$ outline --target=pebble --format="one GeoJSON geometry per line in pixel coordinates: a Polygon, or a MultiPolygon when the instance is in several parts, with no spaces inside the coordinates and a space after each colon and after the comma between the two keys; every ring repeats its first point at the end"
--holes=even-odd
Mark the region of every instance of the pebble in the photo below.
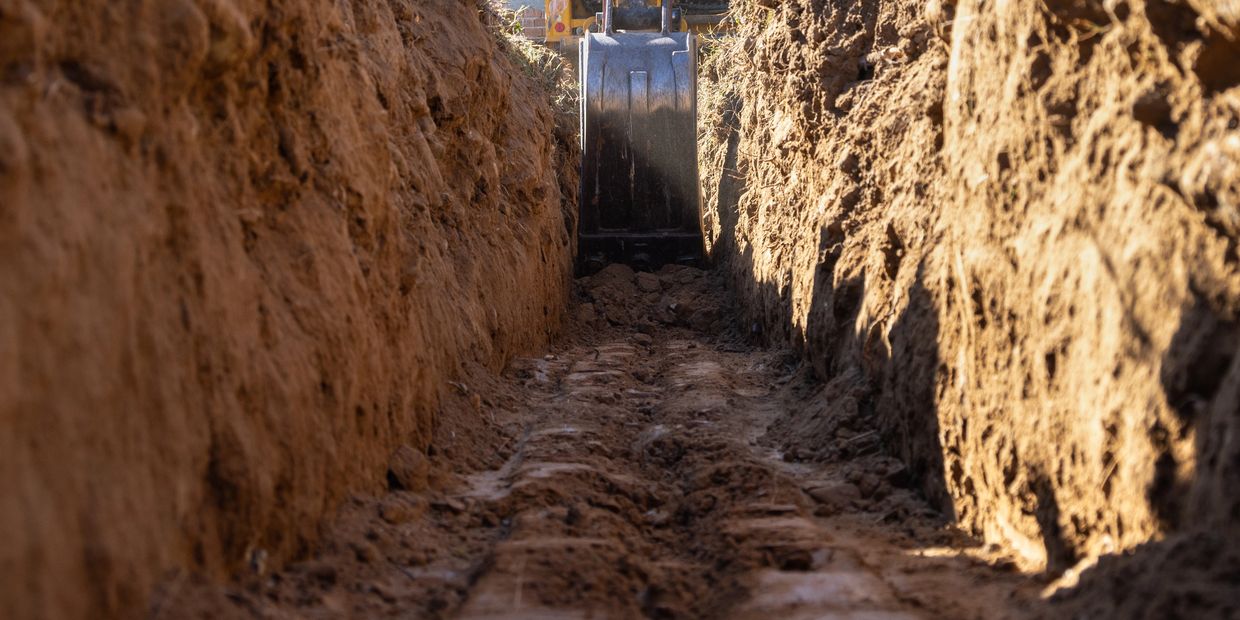
{"type": "Polygon", "coordinates": [[[366,542],[355,542],[349,544],[357,561],[364,564],[370,564],[379,559],[381,555],[375,546],[366,542]]]}
{"type": "Polygon", "coordinates": [[[861,499],[861,490],[855,485],[847,482],[837,481],[831,481],[819,484],[807,489],[806,492],[817,502],[838,509],[844,508],[861,499]]]}
{"type": "Polygon", "coordinates": [[[461,500],[451,497],[436,500],[431,503],[432,507],[443,510],[448,510],[455,513],[460,513],[465,511],[467,507],[461,500]]]}
{"type": "Polygon", "coordinates": [[[403,498],[392,497],[384,500],[379,509],[380,516],[385,522],[395,525],[409,522],[424,514],[426,506],[424,502],[407,500],[403,498]]]}
{"type": "Polygon", "coordinates": [[[861,477],[858,483],[858,487],[863,497],[872,497],[880,486],[882,479],[874,473],[864,473],[861,477]]]}
{"type": "Polygon", "coordinates": [[[429,484],[429,459],[419,450],[404,444],[393,455],[389,465],[389,478],[402,490],[417,492],[426,490],[429,484]]]}
{"type": "Polygon", "coordinates": [[[636,283],[639,289],[645,292],[657,292],[661,290],[662,284],[660,280],[656,275],[650,273],[643,272],[636,274],[636,283]]]}

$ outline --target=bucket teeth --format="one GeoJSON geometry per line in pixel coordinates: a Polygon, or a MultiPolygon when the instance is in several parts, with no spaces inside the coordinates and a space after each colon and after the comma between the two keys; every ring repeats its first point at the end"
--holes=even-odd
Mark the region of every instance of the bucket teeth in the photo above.
{"type": "Polygon", "coordinates": [[[580,271],[588,272],[613,261],[653,269],[667,263],[698,264],[703,262],[700,189],[697,162],[696,117],[697,43],[693,33],[591,33],[581,40],[582,138],[582,186],[578,234],[580,271]]]}

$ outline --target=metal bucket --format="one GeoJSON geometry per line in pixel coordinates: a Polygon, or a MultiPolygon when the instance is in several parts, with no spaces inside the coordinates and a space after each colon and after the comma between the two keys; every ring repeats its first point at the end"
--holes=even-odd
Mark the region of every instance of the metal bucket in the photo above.
{"type": "Polygon", "coordinates": [[[614,32],[610,1],[605,4],[603,32],[587,34],[580,43],[582,186],[578,238],[578,271],[590,273],[611,262],[622,262],[644,269],[653,269],[667,263],[700,264],[703,260],[696,130],[697,40],[691,32],[671,32],[671,9],[664,0],[662,32],[614,32]]]}

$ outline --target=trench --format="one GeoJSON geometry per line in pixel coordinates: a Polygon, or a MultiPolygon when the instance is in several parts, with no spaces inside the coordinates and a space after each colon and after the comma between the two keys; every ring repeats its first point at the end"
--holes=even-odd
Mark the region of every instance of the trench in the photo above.
{"type": "Polygon", "coordinates": [[[1012,560],[959,532],[914,490],[904,465],[882,452],[874,428],[851,428],[819,455],[787,453],[767,429],[822,407],[822,387],[790,350],[758,346],[727,309],[735,306],[719,274],[684,267],[643,274],[615,265],[577,283],[576,312],[563,339],[543,355],[514,359],[499,376],[481,372],[458,384],[429,453],[394,459],[387,495],[352,498],[312,557],[268,575],[258,567],[232,587],[167,582],[156,596],[153,617],[182,617],[189,611],[258,617],[658,618],[814,618],[1025,617],[1037,608],[1040,584],[1013,569],[1012,560]]]}
{"type": "Polygon", "coordinates": [[[751,0],[733,3],[736,32],[701,57],[698,110],[703,219],[716,271],[675,268],[640,274],[618,264],[572,281],[580,169],[573,86],[554,52],[518,36],[490,0],[188,0],[68,3],[0,1],[0,530],[0,617],[9,618],[771,618],[1240,617],[1240,180],[1240,77],[1234,69],[1240,14],[1207,1],[751,0]]]}

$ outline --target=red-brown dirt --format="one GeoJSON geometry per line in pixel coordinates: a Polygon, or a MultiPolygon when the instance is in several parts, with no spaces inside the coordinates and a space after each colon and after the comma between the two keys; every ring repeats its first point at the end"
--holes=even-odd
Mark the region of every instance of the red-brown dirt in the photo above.
{"type": "Polygon", "coordinates": [[[150,588],[170,570],[195,570],[220,579],[255,563],[277,564],[308,551],[323,522],[352,491],[382,489],[389,455],[399,446],[427,448],[439,399],[466,360],[498,369],[515,352],[540,350],[559,322],[567,297],[571,219],[565,216],[575,166],[556,133],[549,100],[507,60],[474,5],[457,1],[191,0],[100,2],[0,1],[0,489],[0,616],[7,618],[132,616],[146,607],[150,588]]]}
{"type": "Polygon", "coordinates": [[[1061,576],[1068,587],[1099,558],[1106,558],[1079,597],[1090,615],[1225,616],[1238,613],[1240,553],[1234,544],[1240,516],[1233,488],[1240,476],[1240,329],[1240,227],[1240,14],[1235,3],[1168,0],[863,1],[847,3],[796,0],[742,4],[738,35],[716,50],[707,77],[704,132],[712,240],[755,326],[774,342],[790,341],[801,349],[831,393],[829,410],[815,418],[793,416],[782,422],[785,440],[811,453],[830,451],[854,419],[877,423],[887,448],[907,462],[931,501],[977,535],[1016,554],[1023,569],[1061,576]]]}

